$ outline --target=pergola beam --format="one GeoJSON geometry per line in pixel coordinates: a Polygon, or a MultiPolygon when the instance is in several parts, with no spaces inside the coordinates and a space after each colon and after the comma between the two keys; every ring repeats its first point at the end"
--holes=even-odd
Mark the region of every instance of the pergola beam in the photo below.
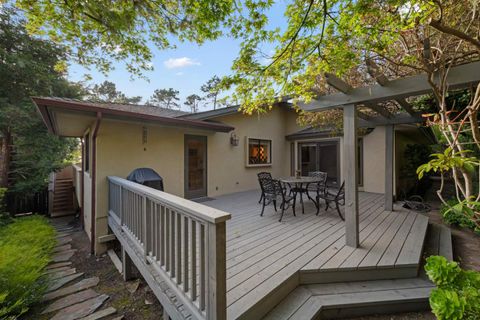
{"type": "Polygon", "coordinates": [[[349,93],[353,88],[353,87],[335,75],[331,73],[325,73],[326,83],[345,94],[349,93]]]}
{"type": "Polygon", "coordinates": [[[414,111],[412,106],[411,104],[407,102],[405,98],[399,98],[395,100],[406,112],[413,116],[419,115],[418,114],[418,113],[414,111]]]}
{"type": "Polygon", "coordinates": [[[375,62],[371,60],[367,60],[366,62],[367,68],[368,73],[374,78],[379,85],[384,86],[388,84],[389,80],[386,76],[386,75],[381,72],[379,67],[375,62]]]}
{"type": "Polygon", "coordinates": [[[383,117],[389,119],[387,118],[391,118],[392,114],[384,107],[380,105],[374,103],[370,103],[366,102],[368,103],[364,103],[365,106],[371,109],[376,112],[383,117]]]}
{"type": "MultiPolygon", "coordinates": [[[[430,93],[432,90],[427,78],[427,74],[422,74],[389,81],[386,86],[375,85],[359,88],[352,88],[347,94],[343,93],[337,93],[320,97],[316,100],[306,103],[298,102],[299,106],[304,110],[309,112],[326,110],[350,104],[363,104],[367,102],[376,103],[430,93]]],[[[475,62],[453,67],[449,70],[447,80],[450,90],[455,89],[463,88],[480,82],[480,61],[475,62]]],[[[436,81],[438,84],[438,75],[436,81]]]]}

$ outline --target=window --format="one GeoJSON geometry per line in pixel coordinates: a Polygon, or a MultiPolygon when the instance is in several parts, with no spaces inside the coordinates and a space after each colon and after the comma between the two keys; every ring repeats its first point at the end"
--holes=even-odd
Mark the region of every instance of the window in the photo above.
{"type": "Polygon", "coordinates": [[[89,172],[90,166],[90,135],[88,132],[85,136],[84,141],[84,172],[89,172]]]}
{"type": "Polygon", "coordinates": [[[270,140],[256,139],[252,138],[248,138],[248,165],[271,165],[271,147],[272,141],[270,140]]]}

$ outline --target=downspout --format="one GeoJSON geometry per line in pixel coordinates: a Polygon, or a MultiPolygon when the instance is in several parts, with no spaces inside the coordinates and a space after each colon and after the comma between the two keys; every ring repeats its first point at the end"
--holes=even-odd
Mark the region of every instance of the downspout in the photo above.
{"type": "Polygon", "coordinates": [[[96,221],[96,140],[98,132],[102,118],[102,113],[97,111],[97,117],[94,129],[92,135],[92,161],[91,174],[92,184],[91,191],[92,189],[91,212],[91,253],[93,254],[95,253],[96,233],[95,223],[96,221]]]}
{"type": "Polygon", "coordinates": [[[84,151],[85,145],[83,138],[81,141],[81,159],[82,163],[81,170],[81,197],[80,201],[81,205],[80,210],[80,218],[81,228],[84,229],[84,223],[85,225],[84,216],[84,208],[85,204],[84,199],[84,185],[85,174],[84,170],[85,166],[85,149],[84,151]]]}

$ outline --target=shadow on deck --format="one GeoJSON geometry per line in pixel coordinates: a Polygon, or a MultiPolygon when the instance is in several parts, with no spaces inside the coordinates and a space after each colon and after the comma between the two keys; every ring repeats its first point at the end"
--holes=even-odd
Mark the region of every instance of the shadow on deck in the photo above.
{"type": "MultiPolygon", "coordinates": [[[[323,206],[318,217],[313,203],[305,201],[305,214],[297,207],[297,217],[293,216],[291,209],[287,210],[282,221],[278,223],[278,215],[271,206],[266,208],[264,216],[260,216],[261,207],[258,203],[260,194],[257,190],[222,196],[202,204],[231,213],[232,219],[227,224],[227,319],[243,318],[247,319],[260,318],[264,316],[291,293],[302,297],[297,291],[303,285],[334,283],[354,281],[358,284],[364,281],[413,278],[417,277],[422,255],[423,245],[427,233],[428,221],[427,217],[396,206],[394,212],[384,211],[384,198],[382,194],[360,193],[360,248],[345,247],[345,232],[344,223],[333,208],[325,211],[323,206]]],[[[420,290],[419,294],[423,296],[429,292],[431,285],[426,282],[412,284],[420,290]]],[[[330,293],[335,292],[336,283],[322,289],[330,293]]],[[[275,319],[283,318],[277,312],[275,319]]]]}

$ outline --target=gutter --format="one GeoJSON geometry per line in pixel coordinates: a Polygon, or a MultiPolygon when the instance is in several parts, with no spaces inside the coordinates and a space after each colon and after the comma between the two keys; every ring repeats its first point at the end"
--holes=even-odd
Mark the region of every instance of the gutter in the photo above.
{"type": "Polygon", "coordinates": [[[95,253],[96,233],[95,223],[96,221],[96,142],[98,131],[101,123],[102,117],[102,113],[97,111],[96,121],[94,129],[92,135],[92,155],[91,176],[92,184],[91,191],[92,189],[91,204],[91,253],[93,254],[95,253]]]}

